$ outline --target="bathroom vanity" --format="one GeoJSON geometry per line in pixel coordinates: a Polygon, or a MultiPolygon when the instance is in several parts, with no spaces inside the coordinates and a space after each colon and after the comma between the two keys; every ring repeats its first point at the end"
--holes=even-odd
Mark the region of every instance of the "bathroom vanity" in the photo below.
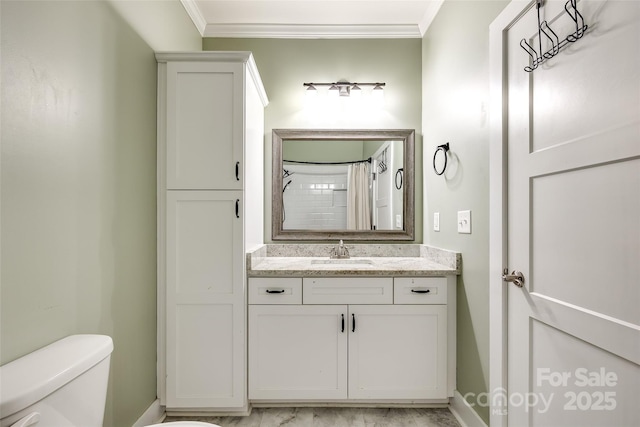
{"type": "Polygon", "coordinates": [[[248,256],[248,398],[254,404],[310,402],[321,403],[399,403],[444,404],[452,394],[455,386],[456,275],[460,270],[459,254],[418,245],[354,245],[349,248],[358,255],[347,259],[328,259],[329,245],[268,245],[248,256]]]}
{"type": "MultiPolygon", "coordinates": [[[[398,208],[378,217],[393,225],[383,229],[326,231],[273,228],[273,240],[335,240],[328,244],[263,244],[264,132],[264,107],[268,101],[252,56],[249,52],[157,53],[158,72],[158,396],[167,413],[220,413],[247,414],[251,404],[446,404],[455,387],[456,275],[461,273],[460,254],[414,244],[348,244],[333,253],[351,257],[337,260],[329,257],[339,238],[351,241],[414,240],[413,130],[312,131],[302,130],[276,132],[273,146],[274,222],[284,222],[282,186],[283,168],[282,146],[287,140],[362,141],[395,142],[402,147],[402,163],[394,166],[392,145],[386,148],[387,174],[377,181],[391,185],[390,174],[396,176],[395,196],[389,191],[389,207],[399,195],[398,208]]],[[[371,155],[376,179],[384,172],[371,155]]]]}

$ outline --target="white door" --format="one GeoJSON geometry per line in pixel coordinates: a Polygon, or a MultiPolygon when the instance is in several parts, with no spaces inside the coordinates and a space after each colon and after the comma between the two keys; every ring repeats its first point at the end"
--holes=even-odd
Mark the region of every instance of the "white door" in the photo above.
{"type": "Polygon", "coordinates": [[[447,310],[445,305],[349,305],[349,399],[447,399],[447,310]]]}
{"type": "MultiPolygon", "coordinates": [[[[505,100],[494,113],[497,117],[493,122],[494,149],[507,153],[492,166],[507,169],[504,182],[498,170],[492,189],[506,196],[506,216],[500,219],[505,240],[495,239],[491,243],[504,249],[501,266],[524,273],[524,287],[508,284],[500,287],[506,295],[507,351],[504,361],[508,360],[506,391],[493,389],[492,425],[529,426],[640,426],[638,404],[640,393],[640,158],[640,1],[579,1],[577,7],[589,28],[585,36],[529,73],[523,70],[530,58],[519,44],[525,38],[531,46],[539,47],[535,2],[512,2],[491,26],[493,101],[505,100]]],[[[540,13],[561,39],[577,29],[564,8],[566,2],[546,1],[540,13]]],[[[544,35],[543,50],[551,47],[544,35]]],[[[501,194],[492,194],[493,200],[500,199],[501,194]]]]}
{"type": "Polygon", "coordinates": [[[377,230],[393,230],[392,181],[393,151],[390,143],[386,143],[373,155],[374,163],[374,170],[376,178],[374,184],[374,224],[377,230]]]}
{"type": "Polygon", "coordinates": [[[166,246],[166,272],[167,388],[166,407],[173,408],[239,407],[245,405],[245,324],[242,228],[241,205],[242,191],[167,191],[166,246]]]}
{"type": "Polygon", "coordinates": [[[243,65],[239,63],[168,62],[166,77],[166,147],[167,189],[242,189],[243,131],[243,65]]]}
{"type": "Polygon", "coordinates": [[[250,305],[249,313],[249,399],[286,399],[290,400],[309,399],[345,399],[347,395],[347,305],[250,305]]]}

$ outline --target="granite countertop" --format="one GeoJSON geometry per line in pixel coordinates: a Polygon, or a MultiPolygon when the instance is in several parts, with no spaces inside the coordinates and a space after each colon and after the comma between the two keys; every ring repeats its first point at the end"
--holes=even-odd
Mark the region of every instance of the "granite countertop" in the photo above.
{"type": "Polygon", "coordinates": [[[423,245],[346,245],[352,256],[345,260],[330,260],[328,254],[333,245],[273,244],[275,245],[265,245],[247,254],[247,272],[249,277],[316,276],[440,276],[461,274],[461,255],[457,253],[423,245]]]}

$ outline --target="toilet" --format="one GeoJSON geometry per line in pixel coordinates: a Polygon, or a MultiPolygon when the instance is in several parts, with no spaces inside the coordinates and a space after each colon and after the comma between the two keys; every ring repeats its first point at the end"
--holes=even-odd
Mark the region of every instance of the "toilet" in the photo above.
{"type": "MultiPolygon", "coordinates": [[[[110,363],[110,356],[113,349],[113,342],[110,337],[102,335],[72,335],[60,340],[0,367],[0,427],[101,427],[103,423],[110,363]]],[[[181,421],[154,425],[149,427],[219,427],[212,424],[192,421],[181,421]]]]}

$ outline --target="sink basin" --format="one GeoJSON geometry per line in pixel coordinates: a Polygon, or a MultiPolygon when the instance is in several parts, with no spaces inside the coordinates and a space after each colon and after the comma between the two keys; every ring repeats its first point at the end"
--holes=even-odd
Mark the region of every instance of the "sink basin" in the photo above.
{"type": "Polygon", "coordinates": [[[374,261],[365,259],[313,259],[310,264],[339,265],[372,265],[374,261]]]}

